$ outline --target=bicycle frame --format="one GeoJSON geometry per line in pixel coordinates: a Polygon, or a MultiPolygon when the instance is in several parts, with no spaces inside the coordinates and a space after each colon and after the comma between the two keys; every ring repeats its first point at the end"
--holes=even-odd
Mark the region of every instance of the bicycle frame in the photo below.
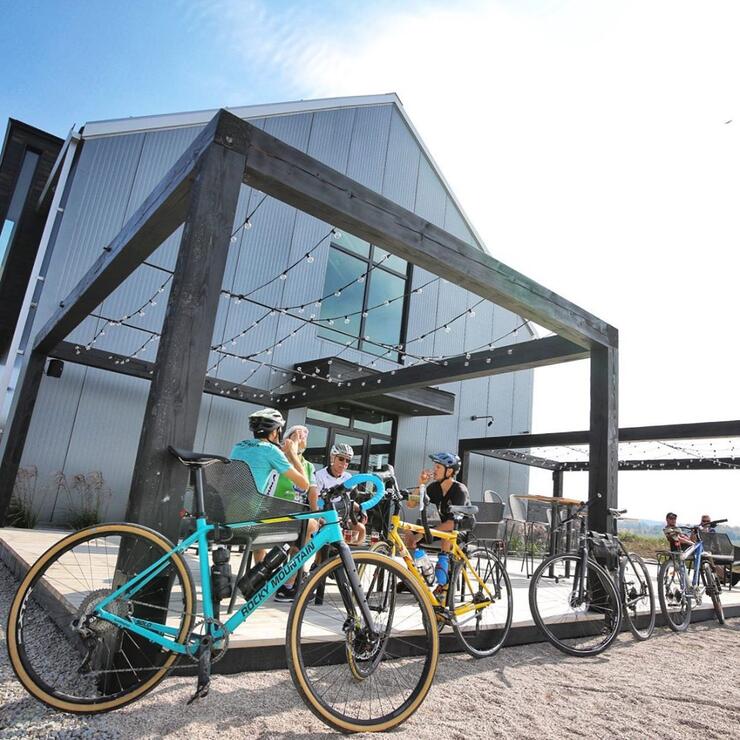
{"type": "MultiPolygon", "coordinates": [[[[388,532],[388,538],[400,554],[413,577],[423,588],[423,592],[427,594],[435,609],[444,607],[431,590],[425,580],[416,567],[412,557],[400,536],[398,531],[409,531],[421,534],[425,533],[424,526],[411,524],[401,521],[399,513],[394,511],[388,532]]],[[[472,590],[472,584],[470,580],[470,572],[474,575],[479,585],[489,597],[488,601],[462,606],[455,610],[455,615],[459,616],[473,610],[485,608],[496,599],[472,567],[465,567],[462,572],[468,588],[472,590]]],[[[457,543],[458,532],[454,530],[450,532],[430,529],[431,534],[435,537],[451,543],[452,547],[449,554],[468,565],[469,561],[466,555],[457,543]]]]}
{"type": "MultiPolygon", "coordinates": [[[[201,513],[196,518],[196,530],[171,550],[103,599],[94,610],[96,616],[131,631],[168,650],[182,655],[193,654],[198,647],[198,640],[192,640],[190,645],[176,642],[177,628],[130,616],[122,617],[105,609],[117,598],[129,599],[166,568],[168,561],[176,554],[181,554],[197,542],[203,616],[213,639],[217,641],[231,634],[264,602],[302,567],[308,559],[326,545],[336,544],[349,580],[349,585],[354,593],[366,624],[373,625],[373,619],[362,590],[349,547],[344,541],[337,511],[332,508],[323,511],[309,512],[229,524],[213,524],[201,513]],[[266,584],[252,596],[219,629],[209,622],[214,616],[212,600],[208,540],[208,534],[217,528],[234,530],[257,525],[320,518],[325,522],[304,546],[268,579],[266,584]]],[[[377,491],[373,499],[361,505],[365,509],[373,507],[382,495],[382,484],[375,476],[361,474],[352,477],[347,483],[373,482],[377,491]]]]}
{"type": "Polygon", "coordinates": [[[674,561],[677,560],[681,563],[682,579],[687,585],[689,581],[686,565],[686,560],[693,557],[695,566],[691,581],[691,585],[695,588],[699,583],[702,559],[704,551],[703,541],[699,538],[692,546],[683,551],[674,553],[674,561]]]}

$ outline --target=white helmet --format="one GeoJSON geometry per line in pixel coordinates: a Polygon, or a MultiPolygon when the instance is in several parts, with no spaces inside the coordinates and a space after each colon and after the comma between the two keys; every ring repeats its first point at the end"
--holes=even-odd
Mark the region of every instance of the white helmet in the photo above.
{"type": "Polygon", "coordinates": [[[269,408],[264,408],[251,414],[249,418],[249,427],[256,437],[265,436],[275,429],[282,429],[285,425],[285,420],[282,415],[277,409],[269,408]]]}
{"type": "Polygon", "coordinates": [[[335,443],[332,447],[330,451],[330,457],[337,455],[345,456],[350,458],[350,459],[354,457],[354,453],[353,448],[349,445],[345,443],[335,443]]]}

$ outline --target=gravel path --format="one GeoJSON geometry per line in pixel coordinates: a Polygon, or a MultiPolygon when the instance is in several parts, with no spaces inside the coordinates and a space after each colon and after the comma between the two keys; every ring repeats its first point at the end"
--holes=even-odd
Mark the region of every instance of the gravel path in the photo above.
{"type": "MultiPolygon", "coordinates": [[[[422,707],[406,724],[391,734],[395,738],[528,738],[539,740],[546,738],[740,738],[740,620],[734,619],[723,628],[711,621],[692,626],[687,634],[677,635],[661,628],[648,642],[639,643],[624,634],[605,655],[589,660],[567,657],[545,644],[508,648],[492,659],[479,661],[462,656],[442,657],[434,686],[422,707]],[[700,695],[692,699],[689,675],[699,678],[700,695]]],[[[286,670],[215,677],[208,698],[187,708],[184,704],[194,689],[195,678],[170,678],[140,702],[114,713],[85,718],[54,712],[29,697],[17,682],[9,665],[5,647],[5,626],[8,608],[16,583],[9,571],[0,563],[0,738],[155,738],[301,738],[335,735],[304,708],[286,670]]]]}

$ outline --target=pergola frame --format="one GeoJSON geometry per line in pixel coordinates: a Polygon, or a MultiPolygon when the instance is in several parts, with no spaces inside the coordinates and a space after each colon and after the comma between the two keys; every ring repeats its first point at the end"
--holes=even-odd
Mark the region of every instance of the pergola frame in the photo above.
{"type": "MultiPolygon", "coordinates": [[[[590,435],[588,431],[550,433],[513,435],[463,439],[459,441],[458,452],[463,462],[461,477],[465,481],[470,454],[477,454],[528,466],[551,470],[553,474],[553,495],[560,498],[563,493],[563,474],[567,472],[591,472],[590,461],[575,461],[565,462],[521,452],[536,447],[554,447],[574,445],[589,445],[590,435]]],[[[640,442],[691,439],[740,438],[740,420],[692,423],[624,428],[618,430],[618,442],[640,442]]],[[[740,469],[740,459],[733,457],[687,457],[683,458],[651,458],[623,460],[618,461],[618,471],[671,470],[695,470],[740,469]]]]}
{"type": "MultiPolygon", "coordinates": [[[[390,252],[560,335],[496,349],[470,360],[452,360],[444,373],[435,362],[372,376],[375,393],[518,370],[591,357],[591,422],[588,437],[591,447],[590,490],[593,526],[605,526],[607,506],[616,505],[617,439],[618,330],[476,248],[373,191],[222,109],[178,160],[35,337],[23,366],[0,450],[0,521],[4,516],[16,476],[47,356],[55,356],[151,380],[126,517],[174,536],[186,484],[186,470],[167,454],[168,445],[192,448],[202,394],[214,381],[205,375],[240,186],[244,183],[390,252]],[[185,224],[155,363],[131,362],[117,365],[111,352],[87,352],[71,358],[66,337],[169,236],[185,224]]],[[[325,400],[327,389],[316,388],[294,403],[290,393],[275,398],[281,407],[304,406],[325,400]]],[[[362,396],[361,382],[330,389],[332,401],[362,396]]]]}

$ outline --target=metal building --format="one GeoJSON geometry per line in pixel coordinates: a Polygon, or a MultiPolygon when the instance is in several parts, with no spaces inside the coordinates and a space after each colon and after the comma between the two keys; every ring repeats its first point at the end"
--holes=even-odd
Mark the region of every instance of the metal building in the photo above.
{"type": "MultiPolygon", "coordinates": [[[[234,443],[248,435],[247,416],[258,406],[269,405],[269,390],[307,388],[313,374],[340,369],[349,377],[361,367],[388,370],[426,358],[451,355],[499,341],[504,345],[533,338],[531,330],[522,319],[432,275],[293,208],[242,185],[214,337],[209,376],[223,380],[221,393],[203,395],[196,448],[227,455],[234,443]],[[284,307],[315,314],[316,321],[295,332],[284,307]],[[263,390],[249,403],[229,397],[232,384],[245,384],[263,390]]],[[[214,110],[89,123],[63,147],[57,172],[59,178],[11,348],[20,359],[26,339],[39,330],[161,178],[213,116],[214,110]]],[[[531,427],[532,369],[421,389],[290,411],[289,423],[307,422],[311,457],[321,461],[334,438],[355,446],[357,466],[367,468],[389,460],[395,464],[402,484],[410,484],[427,461],[426,453],[444,449],[455,451],[460,437],[527,433],[531,427]],[[472,416],[493,416],[493,426],[472,416]]],[[[230,111],[477,247],[485,249],[394,94],[238,108],[230,111]]],[[[65,521],[67,503],[51,479],[58,470],[68,476],[100,470],[112,493],[104,518],[121,519],[125,510],[148,389],[148,381],[77,364],[68,357],[60,377],[44,377],[20,465],[38,467],[37,485],[45,488],[41,520],[65,521]]],[[[170,272],[175,266],[180,229],[69,337],[81,353],[96,350],[153,361],[166,301],[170,272]]],[[[487,457],[473,460],[466,476],[474,500],[488,487],[504,495],[527,490],[527,468],[487,457]]],[[[10,359],[4,371],[4,389],[12,394],[13,377],[10,359]]]]}

